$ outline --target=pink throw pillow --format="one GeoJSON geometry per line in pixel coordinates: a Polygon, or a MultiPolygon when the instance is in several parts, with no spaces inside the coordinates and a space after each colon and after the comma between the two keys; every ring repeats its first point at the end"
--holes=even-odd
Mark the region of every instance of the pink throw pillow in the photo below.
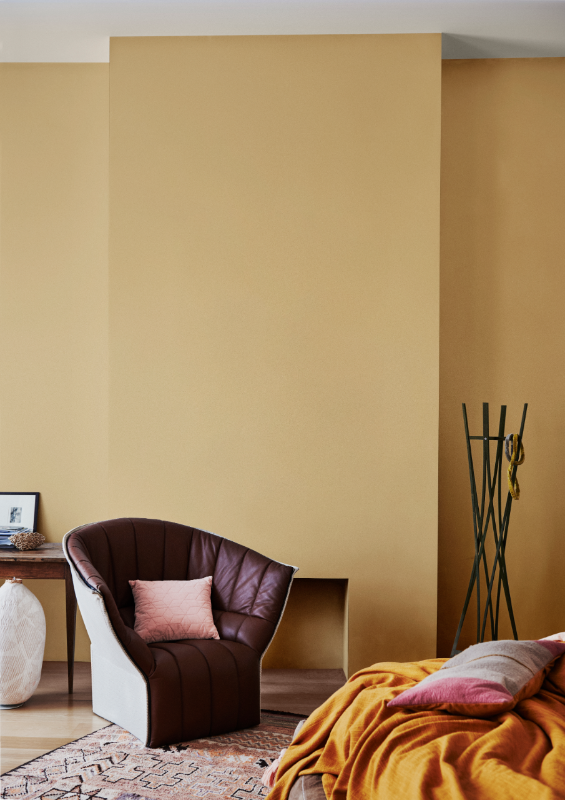
{"type": "Polygon", "coordinates": [[[413,710],[444,710],[455,714],[476,717],[489,717],[511,710],[522,700],[530,698],[540,690],[546,674],[557,659],[565,653],[565,643],[547,640],[510,640],[490,641],[473,645],[444,663],[440,669],[413,686],[401,692],[392,700],[387,703],[388,707],[398,707],[413,710]]]}
{"type": "Polygon", "coordinates": [[[221,639],[214,623],[211,605],[211,596],[212,576],[200,579],[185,581],[143,581],[139,580],[129,581],[133,593],[135,605],[135,620],[134,629],[144,641],[148,643],[189,639],[221,639]]]}

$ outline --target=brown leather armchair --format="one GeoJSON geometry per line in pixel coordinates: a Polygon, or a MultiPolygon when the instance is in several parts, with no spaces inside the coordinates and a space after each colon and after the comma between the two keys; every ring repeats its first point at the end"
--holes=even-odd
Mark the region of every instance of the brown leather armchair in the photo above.
{"type": "Polygon", "coordinates": [[[146,519],[126,518],[90,524],[70,531],[64,539],[65,553],[71,567],[77,600],[91,640],[94,712],[132,732],[148,746],[154,747],[254,726],[260,722],[260,674],[262,658],[280,622],[296,568],[273,561],[248,548],[208,532],[173,523],[146,519]],[[209,576],[213,577],[211,598],[214,618],[221,640],[189,640],[147,644],[134,632],[134,602],[129,580],[189,580],[209,576]]]}

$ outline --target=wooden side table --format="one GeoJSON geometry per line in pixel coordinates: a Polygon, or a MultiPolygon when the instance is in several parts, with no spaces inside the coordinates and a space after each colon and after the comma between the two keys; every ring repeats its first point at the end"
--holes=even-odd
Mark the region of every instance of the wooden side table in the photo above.
{"type": "Polygon", "coordinates": [[[0,550],[0,578],[8,578],[15,577],[27,579],[65,579],[66,599],[66,621],[68,676],[68,693],[73,692],[76,615],[77,604],[73,586],[70,568],[63,553],[62,544],[58,543],[44,543],[38,549],[29,551],[7,550],[0,550]]]}

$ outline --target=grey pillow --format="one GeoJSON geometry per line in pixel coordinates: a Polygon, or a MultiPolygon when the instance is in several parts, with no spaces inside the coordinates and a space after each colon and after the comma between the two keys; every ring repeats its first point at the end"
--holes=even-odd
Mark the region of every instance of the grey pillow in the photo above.
{"type": "Polygon", "coordinates": [[[533,696],[540,689],[547,671],[556,659],[565,653],[565,643],[546,640],[503,640],[475,644],[446,662],[440,669],[413,686],[403,691],[387,703],[388,707],[408,708],[414,710],[444,710],[452,713],[478,717],[488,717],[511,710],[520,701],[533,696]]]}
{"type": "Polygon", "coordinates": [[[300,776],[293,785],[289,795],[288,800],[327,800],[323,787],[321,774],[314,774],[310,775],[300,776]]]}

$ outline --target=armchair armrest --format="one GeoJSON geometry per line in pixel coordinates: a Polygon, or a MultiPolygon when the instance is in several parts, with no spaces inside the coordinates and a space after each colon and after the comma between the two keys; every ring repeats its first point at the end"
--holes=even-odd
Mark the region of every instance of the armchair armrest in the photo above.
{"type": "Polygon", "coordinates": [[[90,560],[81,558],[82,545],[78,543],[73,546],[73,552],[69,552],[67,544],[71,531],[64,539],[64,551],[72,570],[77,600],[81,594],[82,601],[79,605],[92,645],[99,647],[99,636],[105,627],[101,622],[105,615],[113,633],[129,657],[143,673],[148,678],[155,668],[154,658],[149,647],[134,630],[125,624],[120,614],[113,596],[102,577],[93,570],[90,560]],[[80,591],[80,586],[84,586],[85,591],[80,591]]]}

